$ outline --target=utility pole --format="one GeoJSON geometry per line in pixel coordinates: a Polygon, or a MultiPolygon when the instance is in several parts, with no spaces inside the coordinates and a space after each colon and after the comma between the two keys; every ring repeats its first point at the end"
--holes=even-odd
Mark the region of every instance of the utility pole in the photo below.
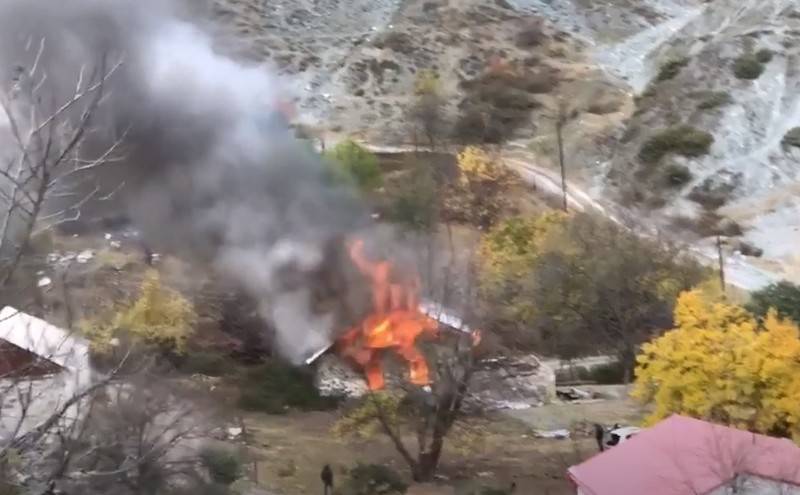
{"type": "Polygon", "coordinates": [[[556,132],[558,152],[558,156],[561,175],[562,196],[563,202],[563,211],[568,212],[568,202],[566,176],[563,141],[563,128],[567,119],[566,105],[563,100],[559,100],[558,107],[558,111],[556,123],[556,132]]]}
{"type": "Polygon", "coordinates": [[[722,243],[721,236],[717,234],[716,239],[717,249],[718,255],[719,273],[721,290],[724,297],[726,294],[726,286],[724,266],[724,257],[722,247],[722,243]]]}

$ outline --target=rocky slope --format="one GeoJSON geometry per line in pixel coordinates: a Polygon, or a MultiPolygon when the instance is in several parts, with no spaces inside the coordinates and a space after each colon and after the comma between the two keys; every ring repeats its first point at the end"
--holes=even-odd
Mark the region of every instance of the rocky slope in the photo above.
{"type": "Polygon", "coordinates": [[[515,158],[545,169],[554,165],[553,119],[559,98],[570,103],[567,149],[574,188],[581,187],[619,216],[637,219],[639,224],[690,241],[702,256],[711,257],[710,239],[717,231],[729,236],[730,265],[737,283],[750,287],[778,277],[800,279],[800,260],[792,252],[800,237],[800,205],[797,201],[800,149],[788,143],[785,135],[800,123],[800,78],[795,68],[800,48],[800,9],[794,0],[564,0],[273,0],[210,0],[215,18],[232,50],[255,61],[272,63],[296,98],[302,120],[327,132],[355,134],[375,143],[400,144],[409,140],[404,116],[418,71],[429,69],[440,73],[451,119],[455,120],[476,93],[469,93],[476,80],[498,63],[546,82],[520,100],[529,111],[511,137],[515,158]],[[690,149],[669,148],[648,157],[641,149],[665,130],[667,137],[690,149]],[[763,248],[763,258],[743,257],[740,250],[751,254],[763,248]],[[749,69],[760,73],[742,78],[736,71],[749,69]],[[533,29],[539,33],[523,41],[533,29]]]}
{"type": "MultiPolygon", "coordinates": [[[[645,61],[634,70],[623,64],[617,66],[635,89],[641,91],[636,110],[610,166],[609,183],[639,210],[650,211],[664,228],[689,227],[703,236],[719,231],[735,237],[740,232],[749,244],[764,250],[763,260],[748,259],[749,265],[766,271],[769,277],[797,278],[800,259],[794,252],[800,237],[800,221],[797,198],[800,150],[785,137],[800,124],[800,73],[796,70],[800,48],[800,11],[795,2],[783,0],[761,1],[721,0],[699,6],[687,5],[675,11],[673,17],[633,38],[642,39],[652,35],[660,40],[655,44],[638,48],[645,61]],[[672,152],[654,162],[643,159],[642,148],[660,131],[688,125],[698,133],[707,133],[714,139],[706,154],[691,157],[672,152]],[[662,70],[673,63],[674,78],[662,70]]],[[[610,54],[630,51],[631,39],[597,57],[601,61],[610,54]]]]}

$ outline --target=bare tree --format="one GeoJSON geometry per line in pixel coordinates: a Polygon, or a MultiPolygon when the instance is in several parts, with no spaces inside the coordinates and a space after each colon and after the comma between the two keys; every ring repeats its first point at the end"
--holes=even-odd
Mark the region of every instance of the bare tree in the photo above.
{"type": "Polygon", "coordinates": [[[181,480],[185,483],[194,481],[200,477],[197,452],[213,424],[207,416],[196,411],[208,411],[209,407],[199,407],[195,399],[191,399],[177,387],[173,387],[160,375],[157,380],[145,371],[115,384],[94,397],[89,411],[81,421],[77,434],[60,436],[60,441],[54,453],[57,460],[52,478],[69,487],[72,491],[106,493],[113,491],[135,494],[152,494],[181,480]]]}
{"type": "Polygon", "coordinates": [[[119,159],[122,137],[97,152],[90,152],[86,143],[94,131],[94,120],[104,99],[106,84],[121,65],[121,61],[110,63],[103,56],[93,67],[80,67],[74,88],[63,100],[55,101],[56,93],[48,84],[48,74],[40,62],[47,47],[46,40],[29,40],[28,47],[33,51],[31,67],[18,67],[14,78],[0,86],[0,142],[4,146],[0,158],[0,252],[2,256],[0,284],[8,285],[33,237],[62,223],[80,218],[81,207],[100,193],[97,187],[78,194],[77,184],[104,164],[119,159]]]}
{"type": "MultiPolygon", "coordinates": [[[[40,356],[29,363],[6,363],[11,371],[0,377],[0,404],[12,406],[16,415],[5,422],[0,441],[0,465],[6,486],[23,485],[27,493],[53,493],[57,484],[75,488],[76,493],[155,493],[154,484],[163,482],[165,476],[197,472],[180,452],[197,427],[189,424],[188,402],[175,400],[174,393],[153,386],[153,381],[119,374],[127,358],[104,374],[89,372],[88,358],[65,373],[62,382],[39,379],[54,356],[40,356]],[[56,392],[52,387],[60,384],[69,386],[56,392]]],[[[107,97],[106,86],[123,62],[100,57],[94,64],[78,68],[75,83],[66,95],[49,80],[44,62],[48,42],[32,39],[28,41],[30,66],[18,67],[12,80],[0,82],[0,259],[0,286],[11,286],[34,237],[61,224],[80,219],[82,209],[89,201],[105,199],[92,179],[101,167],[119,159],[125,133],[109,141],[97,122],[107,97]]]]}

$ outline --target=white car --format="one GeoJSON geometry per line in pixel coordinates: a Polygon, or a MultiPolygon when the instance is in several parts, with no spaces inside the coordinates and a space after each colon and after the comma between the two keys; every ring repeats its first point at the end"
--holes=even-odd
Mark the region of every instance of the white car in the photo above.
{"type": "Polygon", "coordinates": [[[633,426],[629,426],[625,427],[615,427],[608,432],[604,440],[604,445],[608,448],[618,445],[638,434],[643,429],[633,426]]]}

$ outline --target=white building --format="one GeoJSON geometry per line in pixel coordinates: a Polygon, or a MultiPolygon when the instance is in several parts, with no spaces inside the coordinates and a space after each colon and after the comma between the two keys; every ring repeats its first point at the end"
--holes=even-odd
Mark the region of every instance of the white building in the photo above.
{"type": "MultiPolygon", "coordinates": [[[[64,405],[73,396],[92,384],[92,372],[89,361],[89,345],[85,340],[71,333],[7,305],[0,312],[0,409],[0,442],[4,443],[23,434],[43,421],[64,405]]],[[[80,404],[68,409],[64,417],[65,422],[72,420],[80,414],[80,404]]]]}

